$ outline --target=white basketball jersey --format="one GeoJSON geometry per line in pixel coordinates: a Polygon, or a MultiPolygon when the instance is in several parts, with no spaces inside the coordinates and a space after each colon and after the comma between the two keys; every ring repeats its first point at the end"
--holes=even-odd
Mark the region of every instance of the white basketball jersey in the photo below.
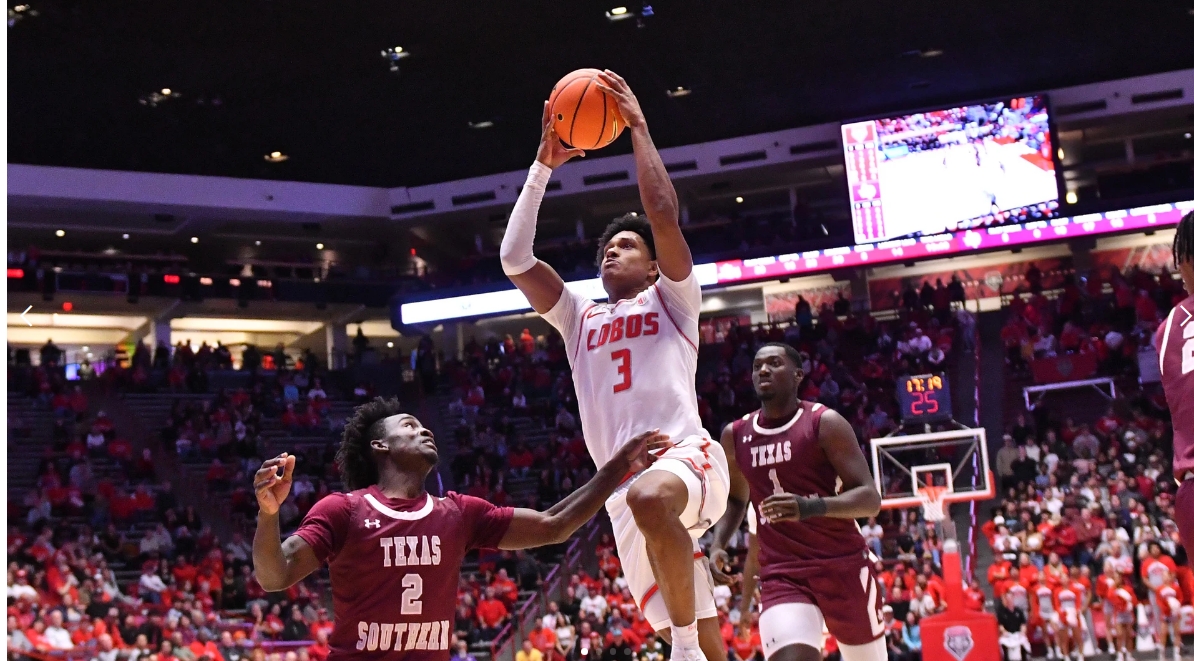
{"type": "Polygon", "coordinates": [[[679,283],[660,275],[656,283],[633,299],[599,304],[565,288],[558,303],[543,317],[561,333],[572,369],[585,443],[598,469],[632,436],[657,428],[677,443],[692,435],[708,436],[699,418],[695,388],[698,329],[701,293],[694,273],[679,283]]]}

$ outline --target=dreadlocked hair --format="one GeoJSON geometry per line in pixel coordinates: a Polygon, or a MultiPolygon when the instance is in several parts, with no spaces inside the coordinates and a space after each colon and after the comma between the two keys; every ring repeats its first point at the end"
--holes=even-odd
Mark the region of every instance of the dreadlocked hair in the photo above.
{"type": "Polygon", "coordinates": [[[1194,261],[1194,211],[1190,211],[1182,218],[1177,227],[1172,250],[1176,268],[1188,261],[1194,261]]]}
{"type": "Polygon", "coordinates": [[[634,213],[630,213],[617,218],[610,222],[603,232],[598,244],[596,259],[596,265],[599,270],[604,259],[605,249],[609,242],[614,236],[623,231],[630,231],[639,234],[647,248],[651,260],[656,259],[655,247],[652,230],[649,222],[645,216],[634,213]]]}
{"type": "Polygon", "coordinates": [[[403,412],[397,398],[385,399],[378,397],[371,401],[357,407],[345,425],[340,446],[336,452],[335,459],[346,489],[352,491],[368,487],[376,483],[378,479],[378,470],[370,445],[371,441],[382,438],[384,434],[383,420],[403,412]]]}

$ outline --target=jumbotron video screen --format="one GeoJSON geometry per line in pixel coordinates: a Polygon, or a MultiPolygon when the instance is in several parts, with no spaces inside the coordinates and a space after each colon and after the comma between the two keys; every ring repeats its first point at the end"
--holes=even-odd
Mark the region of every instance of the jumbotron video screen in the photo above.
{"type": "Polygon", "coordinates": [[[902,237],[925,236],[954,231],[1050,217],[1057,213],[1059,192],[1047,103],[1044,96],[1027,96],[1001,101],[843,124],[842,129],[855,239],[857,243],[871,243],[902,237]]]}

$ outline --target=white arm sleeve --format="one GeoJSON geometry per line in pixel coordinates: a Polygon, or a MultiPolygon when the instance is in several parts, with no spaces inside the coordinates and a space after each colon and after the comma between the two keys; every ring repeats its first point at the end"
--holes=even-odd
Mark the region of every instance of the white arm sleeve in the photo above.
{"type": "Polygon", "coordinates": [[[531,269],[538,261],[533,254],[533,247],[538,211],[552,170],[536,160],[530,168],[526,182],[512,211],[500,249],[500,258],[504,273],[508,275],[519,275],[531,269]]]}

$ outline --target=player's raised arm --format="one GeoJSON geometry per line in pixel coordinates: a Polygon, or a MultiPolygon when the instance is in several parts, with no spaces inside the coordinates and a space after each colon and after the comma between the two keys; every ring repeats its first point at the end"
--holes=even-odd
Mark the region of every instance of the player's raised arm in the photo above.
{"type": "Polygon", "coordinates": [[[533,245],[539,207],[552,171],[575,156],[584,156],[583,150],[565,148],[556,135],[551,121],[550,110],[545,101],[542,121],[543,131],[535,163],[531,166],[527,180],[512,211],[500,249],[500,258],[503,270],[514,284],[527,298],[534,310],[542,315],[553,308],[559,300],[564,288],[564,281],[553,268],[533,256],[533,245]]]}
{"type": "Polygon", "coordinates": [[[735,452],[733,427],[731,423],[725,426],[720,438],[727,460],[730,483],[726,509],[723,515],[714,528],[714,535],[710,550],[710,570],[715,581],[724,584],[731,583],[731,578],[724,571],[724,567],[728,564],[729,558],[725,550],[732,536],[740,527],[750,502],[750,490],[748,482],[737,465],[735,452]]]}
{"type": "Polygon", "coordinates": [[[285,453],[266,461],[254,476],[254,488],[259,506],[258,520],[253,542],[254,569],[257,580],[266,591],[279,591],[290,587],[317,569],[320,563],[311,547],[299,536],[291,536],[283,543],[280,538],[279,509],[291,490],[295,460],[295,456],[285,453]]]}
{"type": "Polygon", "coordinates": [[[774,494],[763,501],[760,514],[773,521],[801,520],[817,516],[847,519],[858,519],[877,515],[880,509],[881,499],[870,474],[866,460],[859,445],[855,434],[848,421],[835,411],[830,410],[821,415],[818,442],[842,481],[841,492],[836,496],[807,498],[788,493],[774,494]]]}
{"type": "Polygon", "coordinates": [[[595,515],[626,476],[643,470],[656,460],[656,453],[665,450],[673,444],[657,429],[636,436],[619,449],[612,459],[600,469],[591,480],[545,512],[521,508],[515,509],[508,529],[499,546],[502,550],[513,550],[561,543],[595,515]]]}
{"type": "Polygon", "coordinates": [[[684,281],[692,271],[693,262],[691,253],[680,228],[678,197],[663,162],[650,136],[645,118],[634,94],[624,79],[612,71],[606,70],[598,76],[602,83],[599,87],[617,101],[619,111],[631,133],[640,197],[653,233],[657,262],[661,273],[671,281],[684,281]]]}

